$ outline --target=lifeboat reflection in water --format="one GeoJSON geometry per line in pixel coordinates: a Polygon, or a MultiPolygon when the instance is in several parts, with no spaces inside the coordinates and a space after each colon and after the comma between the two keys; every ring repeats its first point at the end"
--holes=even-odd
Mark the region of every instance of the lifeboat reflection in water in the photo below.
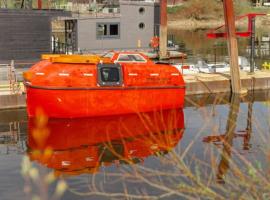
{"type": "Polygon", "coordinates": [[[33,135],[37,128],[34,118],[29,120],[28,147],[28,155],[32,161],[36,161],[50,168],[54,168],[56,175],[77,175],[83,173],[92,173],[97,172],[100,166],[107,166],[121,163],[130,164],[142,162],[144,158],[154,155],[163,155],[167,153],[176,146],[182,137],[184,130],[184,117],[182,108],[175,110],[164,110],[157,112],[132,114],[117,116],[111,116],[90,118],[72,119],[49,119],[46,128],[49,133],[42,143],[38,142],[33,135]]]}

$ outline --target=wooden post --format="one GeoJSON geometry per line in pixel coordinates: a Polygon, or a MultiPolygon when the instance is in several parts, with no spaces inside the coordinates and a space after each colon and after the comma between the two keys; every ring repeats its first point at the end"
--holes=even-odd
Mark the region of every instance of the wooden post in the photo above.
{"type": "Polygon", "coordinates": [[[235,18],[234,14],[233,1],[231,0],[223,0],[224,14],[225,21],[226,25],[227,42],[229,55],[230,59],[230,68],[231,82],[232,92],[238,94],[243,92],[241,89],[241,83],[239,67],[238,62],[238,48],[236,36],[235,25],[235,18]]]}
{"type": "Polygon", "coordinates": [[[38,9],[42,9],[42,0],[38,0],[38,9]]]}
{"type": "Polygon", "coordinates": [[[233,94],[231,98],[229,114],[227,120],[226,133],[223,142],[223,148],[220,162],[218,166],[217,175],[217,181],[220,183],[225,183],[224,181],[224,177],[230,167],[230,163],[232,151],[233,140],[235,136],[235,131],[237,124],[237,120],[240,107],[240,97],[237,95],[233,94]]]}
{"type": "Polygon", "coordinates": [[[167,57],[167,0],[160,0],[160,32],[159,49],[159,58],[162,59],[166,59],[167,57]]]}

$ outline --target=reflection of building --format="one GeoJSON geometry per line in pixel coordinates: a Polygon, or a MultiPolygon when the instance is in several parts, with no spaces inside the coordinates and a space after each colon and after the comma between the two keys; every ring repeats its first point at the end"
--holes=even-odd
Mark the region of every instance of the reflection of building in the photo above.
{"type": "Polygon", "coordinates": [[[3,125],[4,124],[0,124],[0,154],[10,154],[11,152],[22,153],[24,152],[26,148],[26,143],[25,145],[26,139],[26,135],[22,133],[21,132],[21,123],[19,122],[8,122],[10,123],[3,125]]]}
{"type": "MultiPolygon", "coordinates": [[[[0,154],[18,153],[22,153],[25,151],[26,147],[26,134],[27,122],[26,124],[27,117],[24,109],[16,109],[11,110],[0,110],[0,154]]],[[[2,105],[4,99],[2,97],[4,96],[1,96],[0,101],[2,105]]]]}
{"type": "Polygon", "coordinates": [[[159,5],[153,2],[135,1],[120,1],[120,13],[114,13],[115,9],[108,10],[108,13],[99,13],[95,15],[82,16],[64,19],[65,23],[66,43],[72,46],[73,51],[81,51],[84,53],[95,50],[127,49],[142,48],[148,48],[151,38],[156,34],[158,34],[158,29],[155,25],[159,24],[158,7],[159,5]]]}

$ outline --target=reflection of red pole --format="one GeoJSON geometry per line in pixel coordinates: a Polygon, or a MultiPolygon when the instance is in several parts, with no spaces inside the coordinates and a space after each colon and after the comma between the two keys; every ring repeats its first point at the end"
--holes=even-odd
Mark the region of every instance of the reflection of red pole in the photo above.
{"type": "Polygon", "coordinates": [[[234,14],[233,1],[231,0],[223,0],[224,14],[226,26],[227,41],[229,54],[230,60],[230,68],[231,80],[232,92],[235,93],[241,93],[241,84],[239,68],[238,63],[238,48],[236,36],[235,25],[235,18],[234,14]]]}
{"type": "Polygon", "coordinates": [[[38,9],[42,9],[42,0],[38,0],[38,9]]]}

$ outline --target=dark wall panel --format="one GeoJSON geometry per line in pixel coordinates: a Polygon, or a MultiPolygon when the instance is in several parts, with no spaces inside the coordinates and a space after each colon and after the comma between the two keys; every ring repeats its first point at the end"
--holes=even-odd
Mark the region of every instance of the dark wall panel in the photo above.
{"type": "Polygon", "coordinates": [[[41,11],[35,10],[12,10],[0,9],[0,60],[34,60],[40,58],[41,54],[50,52],[51,40],[51,18],[55,16],[68,16],[68,13],[60,12],[41,11]]]}

